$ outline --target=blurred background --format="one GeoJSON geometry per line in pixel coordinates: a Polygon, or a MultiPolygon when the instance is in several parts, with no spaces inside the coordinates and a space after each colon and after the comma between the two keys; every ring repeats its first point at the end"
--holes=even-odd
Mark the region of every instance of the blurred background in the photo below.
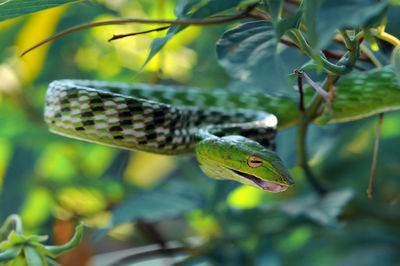
{"type": "Polygon", "coordinates": [[[152,40],[166,33],[158,32],[107,42],[113,35],[146,30],[158,27],[150,25],[107,26],[80,31],[64,37],[20,57],[21,52],[52,34],[78,24],[121,17],[174,19],[175,1],[169,0],[100,0],[83,2],[50,9],[0,23],[0,182],[0,221],[13,212],[22,215],[25,233],[51,234],[50,242],[57,244],[65,243],[71,237],[76,221],[83,221],[86,226],[84,240],[78,249],[61,257],[59,262],[64,265],[104,265],[118,261],[121,265],[140,261],[149,262],[149,256],[128,256],[136,253],[109,253],[116,250],[128,249],[154,244],[161,252],[154,253],[164,259],[151,262],[163,265],[172,262],[165,258],[179,253],[186,263],[212,265],[399,265],[400,261],[400,121],[398,113],[385,114],[374,191],[374,200],[369,200],[366,195],[378,118],[374,117],[351,123],[324,128],[312,127],[308,139],[311,164],[319,181],[332,192],[322,199],[318,198],[295,165],[295,151],[296,129],[289,129],[279,133],[278,150],[296,180],[296,186],[281,194],[270,194],[228,181],[219,182],[202,175],[193,156],[170,157],[139,152],[130,152],[70,139],[49,133],[43,119],[44,93],[51,80],[66,78],[95,79],[115,81],[172,84],[200,87],[206,90],[227,87],[231,80],[218,64],[214,45],[224,31],[235,24],[206,27],[189,27],[175,37],[140,71],[141,67],[146,60],[152,40]],[[189,251],[171,249],[171,240],[179,247],[192,247],[189,251]]]}

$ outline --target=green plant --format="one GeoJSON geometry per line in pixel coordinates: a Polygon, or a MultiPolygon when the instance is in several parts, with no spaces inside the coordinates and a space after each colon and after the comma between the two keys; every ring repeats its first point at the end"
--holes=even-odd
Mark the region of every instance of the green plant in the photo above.
{"type": "MultiPolygon", "coordinates": [[[[30,97],[26,100],[15,100],[22,105],[23,115],[16,112],[19,108],[3,103],[2,112],[10,114],[2,119],[6,122],[30,116],[24,126],[31,137],[46,144],[47,157],[54,157],[53,163],[60,172],[48,170],[50,176],[61,176],[58,181],[44,179],[45,171],[37,173],[38,187],[59,193],[76,195],[91,200],[93,195],[100,195],[90,208],[82,210],[55,197],[58,205],[69,212],[65,219],[80,218],[89,220],[99,214],[112,210],[111,220],[101,234],[108,233],[112,228],[128,223],[135,223],[135,230],[130,237],[142,244],[154,241],[162,246],[158,253],[168,252],[167,239],[180,239],[188,261],[203,261],[216,264],[330,264],[373,264],[394,265],[400,260],[397,253],[399,229],[395,226],[399,220],[398,211],[399,169],[398,164],[399,120],[395,112],[387,114],[376,135],[381,135],[379,158],[373,146],[376,124],[374,118],[343,124],[327,124],[334,111],[335,89],[349,76],[377,70],[389,63],[394,72],[399,76],[399,40],[398,23],[399,1],[351,0],[330,1],[326,0],[282,1],[227,1],[221,0],[199,1],[180,0],[176,4],[169,1],[157,1],[158,6],[167,5],[171,11],[174,6],[177,20],[147,19],[110,20],[101,23],[96,22],[67,31],[67,33],[95,26],[125,23],[166,24],[161,29],[135,29],[136,35],[168,29],[166,35],[153,40],[149,56],[141,61],[143,72],[135,76],[135,81],[164,83],[206,87],[224,87],[228,90],[260,92],[290,100],[298,106],[297,128],[282,130],[278,138],[278,153],[289,167],[297,185],[293,190],[280,195],[266,195],[228,182],[218,183],[203,179],[192,161],[182,158],[177,160],[180,169],[170,174],[168,179],[146,191],[135,185],[127,185],[125,169],[130,165],[129,154],[85,145],[48,135],[44,129],[38,129],[29,123],[41,123],[32,110],[39,110],[43,101],[30,97]],[[189,25],[210,26],[219,23],[240,23],[238,27],[227,29],[225,24],[208,29],[212,34],[203,34],[188,43],[189,48],[198,48],[198,64],[189,69],[195,74],[192,80],[177,75],[183,70],[178,68],[168,74],[166,68],[180,57],[168,60],[161,48],[182,34],[196,31],[189,25]],[[366,177],[377,175],[377,188],[374,193],[375,201],[369,201],[365,195],[366,177]],[[217,55],[219,63],[233,79],[231,83],[221,70],[215,66],[209,53],[215,42],[210,36],[218,36],[217,55]],[[162,221],[167,222],[172,220],[183,224],[190,233],[179,232],[171,226],[164,228],[162,221]],[[201,244],[193,247],[185,242],[187,236],[201,236],[201,244]],[[158,52],[162,53],[155,70],[146,72],[146,66],[151,67],[158,52]],[[71,184],[78,187],[77,191],[66,191],[71,184]],[[61,143],[74,147],[79,147],[71,151],[61,143]],[[203,73],[219,73],[220,78],[203,73]],[[347,223],[342,228],[338,220],[347,223]],[[315,122],[326,128],[316,127],[315,122]]],[[[103,46],[105,42],[98,41],[96,53],[89,48],[104,27],[85,35],[81,32],[54,42],[48,64],[36,83],[24,82],[29,86],[42,88],[65,67],[65,71],[82,78],[132,80],[132,73],[137,65],[121,70],[120,64],[127,64],[118,53],[103,46]],[[64,47],[76,52],[80,46],[86,56],[77,56],[72,63],[58,54],[64,47]],[[90,59],[98,58],[102,51],[110,53],[110,57],[90,63],[90,59]],[[64,62],[65,66],[58,66],[58,62],[64,62]]],[[[27,175],[41,164],[35,160],[46,156],[39,147],[26,147],[19,142],[24,135],[11,130],[1,135],[14,154],[9,159],[3,185],[2,202],[28,190],[24,186],[9,193],[3,188],[13,188],[12,177],[26,183],[27,175]],[[19,170],[20,162],[28,162],[19,170]],[[7,138],[18,140],[16,145],[7,138]]],[[[0,19],[15,17],[49,7],[44,1],[36,0],[34,6],[27,5],[27,1],[14,0],[0,5],[0,19]],[[16,13],[18,6],[24,6],[22,13],[16,13]]],[[[113,32],[115,49],[122,49],[124,39],[128,34],[113,32]]],[[[106,1],[103,6],[107,9],[107,14],[123,14],[123,8],[115,8],[106,1]]],[[[22,203],[17,204],[13,210],[5,210],[2,216],[20,210],[22,203]]],[[[86,23],[95,16],[87,10],[88,19],[79,18],[79,23],[86,23]]],[[[368,88],[379,92],[378,80],[368,88]]],[[[156,6],[153,2],[139,1],[150,7],[156,6]]],[[[53,1],[55,6],[71,1],[53,1]]],[[[71,10],[81,8],[78,4],[70,5],[71,10]]],[[[14,98],[24,99],[25,91],[14,98]]],[[[127,257],[120,260],[128,262],[133,258],[127,257]]],[[[68,21],[69,26],[76,25],[75,21],[68,21]]],[[[35,96],[41,99],[42,89],[35,96]]],[[[372,185],[367,192],[372,196],[372,185]]],[[[163,14],[155,9],[152,13],[163,14]]],[[[7,100],[13,97],[3,96],[7,100]]]]}

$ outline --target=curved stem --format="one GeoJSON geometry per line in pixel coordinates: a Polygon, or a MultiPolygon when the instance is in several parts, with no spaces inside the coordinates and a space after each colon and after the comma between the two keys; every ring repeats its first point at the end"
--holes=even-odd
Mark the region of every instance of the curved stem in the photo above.
{"type": "Polygon", "coordinates": [[[22,223],[21,219],[18,215],[14,214],[13,214],[9,216],[8,216],[6,220],[3,224],[0,229],[0,239],[2,239],[5,235],[13,222],[15,225],[15,232],[19,234],[23,234],[22,223]]]}
{"type": "Polygon", "coordinates": [[[350,50],[354,49],[354,45],[353,41],[352,41],[347,33],[348,32],[344,29],[339,29],[339,33],[340,33],[342,37],[346,47],[346,49],[350,51],[350,50]]]}
{"type": "Polygon", "coordinates": [[[370,29],[371,33],[376,37],[385,41],[393,45],[394,46],[399,46],[400,44],[400,40],[394,36],[388,33],[383,31],[379,31],[375,29],[370,29]]]}
{"type": "Polygon", "coordinates": [[[230,16],[217,19],[199,20],[160,20],[138,19],[120,19],[104,21],[95,22],[76,26],[63,31],[51,36],[28,49],[21,53],[21,57],[22,56],[36,48],[44,44],[69,34],[78,31],[89,28],[101,26],[112,25],[126,24],[130,23],[153,24],[160,24],[179,25],[184,26],[195,25],[206,26],[226,23],[243,18],[247,17],[250,12],[255,8],[258,3],[253,3],[248,6],[238,13],[230,16]]]}

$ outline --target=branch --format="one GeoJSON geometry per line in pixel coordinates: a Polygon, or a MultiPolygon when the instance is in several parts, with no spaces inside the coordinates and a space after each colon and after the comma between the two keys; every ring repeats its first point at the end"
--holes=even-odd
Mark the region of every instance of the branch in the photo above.
{"type": "Polygon", "coordinates": [[[149,30],[132,33],[126,34],[115,35],[114,33],[113,37],[108,40],[110,42],[114,40],[115,40],[127,37],[132,36],[154,32],[165,30],[171,27],[169,26],[163,26],[165,27],[161,27],[149,30]]]}
{"type": "Polygon", "coordinates": [[[295,72],[300,78],[304,78],[311,86],[316,92],[326,100],[329,101],[331,100],[330,93],[324,90],[317,84],[304,72],[297,70],[295,70],[295,72]]]}
{"type": "Polygon", "coordinates": [[[248,17],[248,15],[259,3],[253,3],[245,8],[240,12],[234,15],[227,17],[215,19],[201,20],[160,20],[138,19],[121,19],[102,21],[85,24],[76,26],[63,31],[51,36],[28,49],[21,53],[21,57],[22,56],[36,48],[41,46],[44,44],[69,34],[78,31],[89,28],[101,26],[112,25],[116,25],[133,23],[150,24],[161,24],[178,25],[185,26],[194,25],[207,26],[225,23],[244,18],[248,17]]]}

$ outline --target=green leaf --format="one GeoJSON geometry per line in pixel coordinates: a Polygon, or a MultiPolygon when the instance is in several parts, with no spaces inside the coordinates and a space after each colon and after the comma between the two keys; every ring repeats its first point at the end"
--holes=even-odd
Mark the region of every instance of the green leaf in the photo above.
{"type": "Polygon", "coordinates": [[[12,245],[8,240],[4,240],[0,242],[0,250],[5,250],[13,246],[12,245]]]}
{"type": "Polygon", "coordinates": [[[281,0],[263,0],[264,4],[272,19],[273,23],[277,22],[280,17],[281,12],[282,8],[283,1],[281,0]]]}
{"type": "Polygon", "coordinates": [[[13,247],[2,252],[0,252],[0,262],[8,261],[13,259],[17,257],[21,252],[22,248],[22,246],[16,246],[18,247],[13,247]]]}
{"type": "Polygon", "coordinates": [[[42,10],[59,6],[68,3],[80,1],[81,0],[51,0],[53,1],[45,0],[9,0],[0,4],[0,21],[1,21],[21,16],[42,10]]]}
{"type": "Polygon", "coordinates": [[[37,266],[46,265],[46,263],[44,259],[44,256],[38,252],[38,250],[31,246],[27,245],[24,248],[24,253],[26,261],[29,266],[37,266]]]}
{"type": "Polygon", "coordinates": [[[389,0],[389,4],[395,6],[397,5],[400,6],[400,0],[389,0]]]}
{"type": "Polygon", "coordinates": [[[276,38],[279,39],[286,33],[289,29],[298,28],[300,23],[302,14],[302,10],[299,10],[294,14],[287,16],[286,16],[279,21],[279,22],[275,24],[276,38]]]}
{"type": "Polygon", "coordinates": [[[10,231],[12,232],[8,235],[8,240],[12,245],[16,245],[21,244],[27,242],[27,238],[25,236],[18,234],[14,231],[10,231]]]}
{"type": "Polygon", "coordinates": [[[38,242],[38,243],[46,241],[48,238],[48,236],[46,235],[29,235],[28,237],[27,235],[27,240],[30,242],[38,242]]]}
{"type": "Polygon", "coordinates": [[[353,197],[354,195],[353,189],[347,189],[349,188],[331,192],[326,194],[321,197],[317,195],[313,194],[298,198],[285,203],[280,206],[281,210],[282,210],[292,216],[304,215],[314,221],[324,226],[331,227],[337,227],[337,217],[341,214],[344,207],[353,197]]]}
{"type": "Polygon", "coordinates": [[[303,21],[305,25],[307,28],[307,37],[309,43],[312,48],[316,47],[318,42],[317,23],[317,17],[318,11],[321,5],[324,0],[304,0],[303,3],[303,21]]]}
{"type": "Polygon", "coordinates": [[[0,196],[0,220],[4,220],[9,215],[13,213],[18,213],[20,208],[24,201],[26,195],[29,188],[29,182],[31,182],[30,175],[34,172],[34,168],[37,157],[32,149],[24,147],[25,148],[17,146],[14,150],[12,157],[10,161],[5,175],[3,181],[2,190],[0,196]]]}
{"type": "MultiPolygon", "coordinates": [[[[210,16],[232,8],[237,6],[242,0],[212,0],[200,7],[195,11],[189,14],[182,12],[189,12],[195,4],[194,2],[190,1],[185,5],[179,5],[175,10],[178,20],[187,19],[199,19],[206,18],[210,16]]],[[[146,60],[142,67],[142,68],[161,50],[164,45],[178,33],[188,26],[171,26],[167,33],[165,37],[159,38],[154,39],[151,45],[151,49],[149,55],[146,60]]]]}
{"type": "Polygon", "coordinates": [[[50,256],[54,258],[63,254],[70,251],[75,248],[79,245],[82,239],[83,235],[83,228],[84,228],[83,224],[80,224],[75,227],[75,232],[71,240],[65,244],[64,245],[56,246],[44,246],[44,247],[47,251],[45,254],[50,256]]]}
{"type": "Polygon", "coordinates": [[[57,262],[52,259],[48,257],[45,257],[46,261],[47,262],[49,266],[61,266],[61,265],[57,263],[57,262]]]}
{"type": "Polygon", "coordinates": [[[400,85],[400,46],[396,46],[392,52],[391,59],[391,63],[393,67],[393,69],[397,77],[398,82],[400,85]]]}
{"type": "Polygon", "coordinates": [[[174,9],[174,12],[177,17],[182,17],[189,13],[195,6],[199,4],[199,1],[197,0],[179,0],[174,9]]]}
{"type": "Polygon", "coordinates": [[[338,0],[334,1],[308,0],[304,4],[304,12],[303,19],[308,31],[307,33],[309,42],[312,48],[325,48],[331,41],[336,30],[340,28],[353,28],[365,25],[382,13],[387,5],[387,1],[365,0],[338,0]]]}
{"type": "MultiPolygon", "coordinates": [[[[289,87],[286,79],[287,71],[284,62],[281,58],[281,54],[286,50],[277,51],[277,40],[275,36],[275,31],[271,23],[266,21],[258,21],[245,23],[225,32],[218,41],[217,46],[217,53],[219,62],[232,77],[238,79],[252,87],[261,88],[270,95],[291,98],[295,98],[297,95],[295,91],[289,87]]],[[[286,60],[287,63],[293,64],[296,60],[286,60]]]]}

